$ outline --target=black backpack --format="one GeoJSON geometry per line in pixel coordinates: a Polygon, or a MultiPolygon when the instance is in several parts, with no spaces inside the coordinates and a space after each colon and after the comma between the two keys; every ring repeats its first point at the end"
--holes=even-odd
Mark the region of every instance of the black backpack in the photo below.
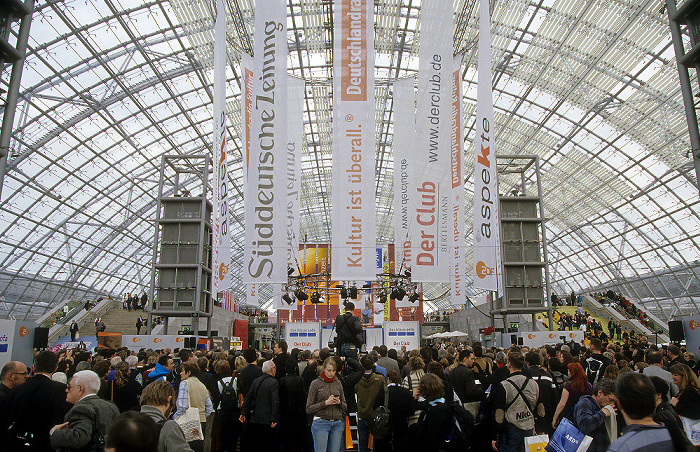
{"type": "Polygon", "coordinates": [[[235,415],[239,410],[239,403],[238,396],[234,387],[234,380],[232,377],[229,382],[224,384],[221,392],[220,403],[220,413],[224,415],[235,415]]]}
{"type": "Polygon", "coordinates": [[[586,369],[586,374],[590,383],[593,385],[600,379],[603,377],[603,373],[604,363],[597,359],[592,356],[586,359],[587,366],[586,369]]]}
{"type": "Polygon", "coordinates": [[[479,380],[484,391],[490,386],[492,385],[493,379],[493,375],[489,372],[489,368],[488,363],[483,370],[480,365],[475,361],[473,367],[477,369],[477,373],[476,371],[475,374],[478,380],[479,380]]]}
{"type": "Polygon", "coordinates": [[[448,403],[452,417],[451,427],[448,433],[444,434],[441,445],[438,450],[449,452],[458,451],[463,452],[470,449],[472,441],[472,430],[474,423],[474,418],[462,405],[455,402],[448,403]]]}

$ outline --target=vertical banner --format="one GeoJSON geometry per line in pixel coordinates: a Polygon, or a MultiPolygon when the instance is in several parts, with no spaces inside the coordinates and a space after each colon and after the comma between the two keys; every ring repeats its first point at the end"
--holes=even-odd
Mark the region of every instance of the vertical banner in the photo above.
{"type": "Polygon", "coordinates": [[[476,131],[474,173],[474,218],[473,223],[474,233],[473,258],[474,284],[476,288],[498,291],[500,267],[499,206],[497,186],[497,173],[495,151],[494,117],[492,94],[490,19],[488,0],[481,0],[479,23],[479,50],[478,61],[476,131]]]}
{"type": "Polygon", "coordinates": [[[463,166],[461,107],[462,98],[461,83],[461,63],[459,57],[454,58],[452,80],[452,107],[451,111],[452,117],[451,154],[451,187],[452,191],[451,200],[451,231],[450,276],[451,294],[450,303],[452,307],[459,307],[465,303],[465,263],[464,259],[465,239],[464,225],[465,221],[463,166]]]}
{"type": "Polygon", "coordinates": [[[300,212],[301,170],[302,146],[304,137],[303,120],[303,110],[305,87],[304,80],[292,77],[288,77],[288,94],[287,151],[287,162],[286,185],[287,195],[286,214],[287,236],[287,264],[297,270],[297,257],[299,248],[300,212]]]}
{"type": "Polygon", "coordinates": [[[409,211],[409,200],[415,191],[413,169],[411,164],[415,162],[415,110],[414,77],[395,81],[393,93],[394,121],[393,153],[394,157],[394,216],[395,264],[397,273],[402,274],[411,267],[411,243],[413,239],[410,235],[409,225],[414,220],[409,211]]]}
{"type": "Polygon", "coordinates": [[[258,285],[254,284],[246,284],[246,292],[245,303],[248,305],[259,306],[258,291],[258,285]]]}
{"type": "Polygon", "coordinates": [[[334,3],[333,129],[332,208],[332,271],[334,280],[369,280],[374,278],[374,252],[376,244],[375,203],[375,149],[374,54],[373,2],[369,0],[339,0],[334,3]]]}
{"type": "MultiPolygon", "coordinates": [[[[287,230],[284,221],[287,199],[286,185],[287,157],[287,50],[286,3],[282,0],[258,0],[256,4],[252,82],[251,128],[249,146],[245,161],[247,169],[245,197],[245,238],[242,282],[247,283],[287,283],[286,260],[287,230]]],[[[248,80],[246,76],[246,101],[248,94],[248,80]]]]}
{"type": "Polygon", "coordinates": [[[217,15],[215,25],[214,58],[213,117],[214,128],[213,135],[213,170],[214,178],[213,185],[214,215],[213,246],[212,255],[213,261],[212,270],[212,296],[216,301],[218,292],[230,288],[230,237],[228,229],[229,210],[228,205],[228,192],[226,126],[226,67],[227,63],[226,42],[226,18],[224,0],[217,0],[217,15]]]}
{"type": "Polygon", "coordinates": [[[421,9],[421,43],[419,53],[418,96],[416,115],[417,166],[414,171],[415,190],[413,194],[411,231],[412,280],[422,282],[449,282],[449,245],[450,173],[451,108],[453,45],[453,4],[447,1],[423,2],[421,9]]]}

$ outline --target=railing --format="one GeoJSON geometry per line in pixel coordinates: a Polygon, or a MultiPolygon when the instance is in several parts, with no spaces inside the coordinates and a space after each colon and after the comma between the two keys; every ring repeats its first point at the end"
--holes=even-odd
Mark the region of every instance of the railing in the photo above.
{"type": "Polygon", "coordinates": [[[70,317],[66,315],[65,323],[55,323],[49,330],[49,343],[53,343],[57,341],[58,337],[68,334],[69,325],[68,320],[75,320],[79,328],[83,326],[89,322],[93,322],[96,317],[107,311],[110,306],[115,307],[120,304],[110,297],[107,297],[96,304],[87,311],[82,307],[77,310],[77,312],[70,317]]]}

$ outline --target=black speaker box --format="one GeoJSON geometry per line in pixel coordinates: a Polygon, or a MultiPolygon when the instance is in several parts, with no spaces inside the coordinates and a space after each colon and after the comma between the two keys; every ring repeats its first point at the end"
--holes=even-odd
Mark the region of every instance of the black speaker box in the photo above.
{"type": "Polygon", "coordinates": [[[521,346],[523,345],[523,337],[518,337],[518,345],[521,346]]]}
{"type": "Polygon", "coordinates": [[[49,328],[43,327],[36,327],[35,330],[33,347],[38,350],[40,350],[48,348],[48,340],[49,328]]]}
{"type": "Polygon", "coordinates": [[[512,345],[516,345],[518,342],[518,336],[515,334],[511,334],[511,343],[512,345]]]}
{"type": "Polygon", "coordinates": [[[671,342],[679,342],[685,339],[683,327],[683,322],[679,320],[668,321],[669,336],[671,342]]]}
{"type": "Polygon", "coordinates": [[[186,337],[184,340],[184,348],[189,349],[195,349],[197,344],[197,338],[195,337],[186,337]]]}

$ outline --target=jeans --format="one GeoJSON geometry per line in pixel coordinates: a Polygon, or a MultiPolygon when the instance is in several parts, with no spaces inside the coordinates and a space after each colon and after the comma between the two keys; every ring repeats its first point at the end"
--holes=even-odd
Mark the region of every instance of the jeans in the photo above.
{"type": "Polygon", "coordinates": [[[367,420],[361,419],[358,417],[357,421],[358,443],[358,448],[359,452],[371,452],[368,446],[369,436],[369,425],[367,420]]]}
{"type": "Polygon", "coordinates": [[[315,452],[339,452],[341,446],[345,423],[343,419],[333,421],[324,419],[314,419],[311,428],[313,439],[315,452]]]}
{"type": "Polygon", "coordinates": [[[358,360],[358,349],[354,344],[350,343],[344,343],[340,345],[340,356],[345,356],[347,360],[351,358],[353,359],[358,360]]]}
{"type": "Polygon", "coordinates": [[[505,429],[501,434],[499,438],[499,443],[498,452],[525,452],[524,439],[525,437],[534,435],[534,429],[526,430],[522,430],[512,425],[507,425],[505,429]]]}

